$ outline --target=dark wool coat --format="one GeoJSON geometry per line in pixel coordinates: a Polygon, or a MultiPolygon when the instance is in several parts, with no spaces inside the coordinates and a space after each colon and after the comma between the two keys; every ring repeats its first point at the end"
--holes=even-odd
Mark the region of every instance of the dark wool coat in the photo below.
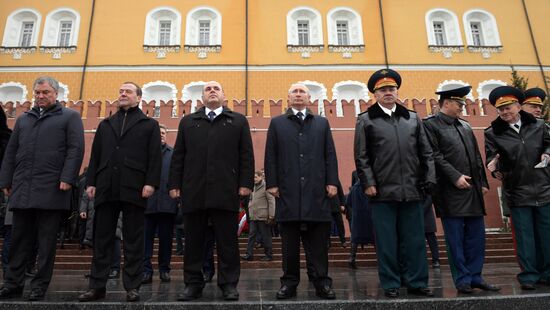
{"type": "Polygon", "coordinates": [[[181,189],[182,206],[184,214],[199,210],[216,209],[237,212],[239,211],[239,200],[238,189],[242,186],[253,190],[254,180],[254,159],[251,135],[247,119],[242,115],[224,107],[222,113],[210,122],[203,107],[197,111],[184,117],[180,122],[170,169],[169,189],[181,189]]]}
{"type": "Polygon", "coordinates": [[[433,152],[436,170],[437,184],[433,197],[437,217],[460,217],[481,216],[486,215],[482,191],[482,187],[489,188],[479,148],[471,126],[467,121],[451,117],[440,112],[434,116],[429,117],[423,121],[433,152]],[[471,187],[467,189],[459,189],[454,184],[463,174],[471,177],[471,187]]]}
{"type": "Polygon", "coordinates": [[[157,121],[146,116],[138,107],[126,110],[121,109],[111,116],[103,120],[98,126],[92,146],[90,162],[87,174],[87,186],[96,186],[96,193],[94,202],[96,207],[106,202],[122,201],[146,208],[148,199],[142,198],[142,190],[145,185],[149,185],[158,188],[160,181],[162,159],[161,152],[160,129],[157,121]]]}
{"type": "Polygon", "coordinates": [[[176,215],[177,211],[178,199],[172,199],[169,195],[168,180],[171,160],[173,152],[173,148],[166,144],[161,147],[162,155],[162,165],[160,183],[159,187],[152,196],[148,198],[147,207],[144,214],[167,213],[176,215]]]}
{"type": "Polygon", "coordinates": [[[280,198],[276,199],[276,218],[277,222],[300,221],[331,222],[331,212],[326,191],[326,185],[338,186],[338,168],[335,148],[328,119],[313,114],[308,110],[302,126],[297,116],[293,114],[292,109],[288,109],[286,113],[272,119],[268,129],[265,156],[266,188],[279,187],[280,198]]]}
{"type": "Polygon", "coordinates": [[[522,123],[519,133],[509,127],[508,123],[497,117],[485,131],[485,137],[486,159],[488,164],[498,153],[500,155],[498,169],[503,175],[503,188],[506,201],[509,207],[534,206],[544,206],[550,203],[550,168],[534,169],[535,165],[540,162],[542,153],[550,154],[550,136],[544,122],[523,111],[519,111],[522,123]]]}
{"type": "Polygon", "coordinates": [[[73,187],[77,185],[78,173],[83,159],[84,149],[84,134],[83,125],[79,114],[75,111],[64,108],[57,102],[54,106],[44,112],[41,117],[38,107],[34,107],[17,119],[14,129],[6,150],[0,173],[0,188],[11,188],[10,205],[11,210],[31,209],[66,210],[70,209],[72,191],[60,191],[60,182],[70,183],[73,187]]]}

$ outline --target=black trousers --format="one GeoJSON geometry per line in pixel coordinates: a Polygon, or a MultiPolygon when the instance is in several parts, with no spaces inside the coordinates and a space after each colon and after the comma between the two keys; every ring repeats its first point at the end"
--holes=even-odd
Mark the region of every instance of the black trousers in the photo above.
{"type": "Polygon", "coordinates": [[[108,280],[108,276],[112,262],[113,248],[118,218],[121,211],[123,212],[122,218],[123,248],[124,258],[123,285],[126,290],[135,289],[139,289],[143,274],[144,238],[144,208],[127,202],[107,202],[95,207],[94,222],[94,243],[92,264],[90,276],[89,287],[95,289],[104,289],[108,280]]]}
{"type": "Polygon", "coordinates": [[[38,288],[46,291],[50,282],[52,277],[55,259],[57,236],[62,217],[67,212],[63,210],[52,210],[31,209],[27,210],[13,210],[13,217],[12,236],[9,254],[8,267],[6,272],[4,286],[8,288],[24,287],[25,273],[28,263],[29,258],[32,254],[37,243],[38,244],[37,263],[37,272],[30,283],[31,289],[38,288]]]}
{"type": "Polygon", "coordinates": [[[345,238],[345,229],[341,212],[332,212],[331,214],[334,222],[336,226],[338,231],[338,235],[341,243],[345,243],[346,239],[345,238]]]}
{"type": "Polygon", "coordinates": [[[282,243],[283,276],[281,278],[281,284],[296,288],[300,281],[300,238],[304,247],[307,251],[306,260],[307,265],[312,269],[307,272],[313,278],[313,282],[316,287],[324,285],[332,285],[332,280],[328,275],[328,249],[327,245],[331,226],[331,222],[280,222],[279,224],[282,243]]]}
{"type": "Polygon", "coordinates": [[[186,214],[184,218],[185,247],[184,260],[184,283],[188,286],[204,287],[204,281],[202,272],[204,255],[206,243],[205,238],[208,227],[208,219],[210,218],[215,239],[218,259],[218,272],[217,283],[219,287],[230,286],[236,287],[238,283],[240,275],[240,261],[237,232],[238,230],[238,212],[209,209],[207,210],[201,210],[186,214]]]}
{"type": "Polygon", "coordinates": [[[153,274],[153,267],[151,261],[153,254],[153,252],[155,233],[158,232],[159,247],[158,250],[158,264],[159,272],[170,272],[170,265],[172,252],[172,248],[174,225],[175,214],[167,213],[155,213],[145,215],[145,232],[144,273],[153,274]]]}

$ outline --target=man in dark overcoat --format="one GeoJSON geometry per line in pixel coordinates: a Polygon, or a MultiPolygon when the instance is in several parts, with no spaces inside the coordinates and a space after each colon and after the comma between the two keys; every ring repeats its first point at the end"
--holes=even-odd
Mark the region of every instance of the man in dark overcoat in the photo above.
{"type": "Polygon", "coordinates": [[[524,100],[524,95],[520,90],[510,86],[502,86],[494,89],[489,95],[489,100],[497,110],[498,116],[485,131],[485,146],[487,165],[493,176],[498,177],[502,180],[503,193],[506,201],[510,208],[514,235],[517,246],[517,255],[521,270],[517,278],[523,290],[535,290],[538,282],[550,282],[550,170],[544,163],[550,161],[550,136],[544,121],[522,110],[520,105],[524,100]],[[538,260],[539,256],[543,261],[538,260]]]}
{"type": "Polygon", "coordinates": [[[146,116],[138,106],[142,93],[141,88],[133,82],[125,82],[120,86],[118,102],[119,108],[116,113],[102,121],[98,126],[92,146],[87,178],[87,192],[89,197],[94,199],[95,206],[94,223],[94,250],[88,291],[79,296],[79,301],[90,301],[105,298],[105,288],[109,273],[113,246],[119,213],[122,212],[122,224],[124,260],[123,284],[127,292],[126,300],[132,303],[139,300],[139,289],[143,274],[144,232],[144,212],[147,205],[147,198],[151,196],[159,185],[162,159],[159,125],[157,121],[146,116]]]}
{"type": "Polygon", "coordinates": [[[166,143],[167,130],[166,126],[161,124],[160,129],[162,160],[162,166],[160,184],[159,188],[148,200],[148,205],[145,211],[145,241],[144,264],[144,271],[142,284],[147,284],[152,282],[153,268],[151,260],[153,253],[155,235],[158,235],[159,244],[158,251],[159,279],[163,282],[170,282],[170,266],[172,251],[174,224],[177,211],[178,200],[170,197],[168,187],[168,179],[170,168],[170,164],[173,152],[173,148],[166,143]]]}
{"type": "Polygon", "coordinates": [[[331,211],[328,200],[337,194],[338,172],[336,153],[329,123],[326,118],[315,115],[306,107],[310,102],[309,88],[302,84],[293,84],[290,89],[288,95],[289,108],[285,114],[273,118],[269,126],[266,143],[265,160],[266,187],[268,192],[276,197],[276,220],[280,225],[283,253],[283,275],[281,279],[281,287],[275,296],[279,299],[286,299],[294,297],[300,280],[300,237],[307,252],[306,259],[310,268],[309,272],[318,296],[325,299],[335,299],[335,294],[332,288],[332,281],[328,274],[328,241],[331,224],[331,211]]]}
{"type": "Polygon", "coordinates": [[[37,271],[30,284],[31,288],[29,300],[39,300],[43,298],[50,282],[54,266],[57,233],[63,216],[70,209],[72,187],[76,186],[84,152],[84,138],[83,125],[79,113],[64,107],[56,100],[60,83],[50,77],[40,77],[33,84],[35,104],[31,110],[24,113],[18,118],[4,156],[0,177],[0,187],[10,199],[10,208],[13,212],[13,222],[9,264],[5,277],[4,285],[0,290],[0,298],[20,296],[23,291],[25,272],[28,259],[37,241],[38,247],[38,256],[37,271]]]}
{"type": "Polygon", "coordinates": [[[355,162],[359,179],[372,207],[377,250],[379,277],[386,296],[392,298],[398,297],[402,277],[406,282],[409,294],[425,296],[433,296],[432,291],[427,288],[428,280],[428,272],[425,247],[422,204],[425,198],[424,193],[435,185],[435,172],[431,149],[419,117],[415,112],[408,110],[398,103],[398,89],[401,84],[401,77],[395,70],[383,69],[375,72],[368,81],[368,87],[377,101],[365,112],[358,116],[355,133],[355,162]],[[401,257],[407,269],[400,269],[399,262],[401,257]],[[404,249],[399,249],[402,244],[404,249]]]}
{"type": "Polygon", "coordinates": [[[236,288],[240,274],[240,260],[237,235],[239,204],[239,196],[249,196],[254,183],[254,157],[250,129],[246,117],[223,106],[225,97],[221,84],[211,80],[204,85],[202,97],[204,106],[197,111],[184,117],[180,122],[171,164],[169,182],[170,194],[172,198],[181,197],[184,215],[185,239],[184,268],[184,281],[186,286],[182,294],[178,295],[178,300],[192,300],[200,297],[205,284],[202,271],[206,229],[210,218],[215,236],[219,264],[217,282],[225,300],[238,300],[239,294],[236,288]]]}
{"type": "Polygon", "coordinates": [[[485,255],[485,236],[484,215],[486,215],[483,197],[488,190],[488,184],[479,148],[471,126],[467,121],[460,119],[465,104],[466,96],[471,91],[471,85],[438,92],[440,111],[436,114],[425,119],[423,123],[431,145],[436,169],[437,188],[433,196],[437,216],[441,218],[447,243],[449,260],[455,286],[460,293],[472,294],[474,288],[491,291],[496,291],[500,288],[485,282],[481,274],[485,255]]]}

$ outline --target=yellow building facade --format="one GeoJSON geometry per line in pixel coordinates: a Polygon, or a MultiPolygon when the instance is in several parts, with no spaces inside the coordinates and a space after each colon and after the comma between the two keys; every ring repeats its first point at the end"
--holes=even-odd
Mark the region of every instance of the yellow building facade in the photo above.
{"type": "Polygon", "coordinates": [[[473,88],[471,99],[483,98],[497,85],[510,82],[510,66],[514,65],[520,74],[528,78],[530,86],[546,87],[543,76],[550,63],[550,37],[544,33],[550,26],[550,2],[543,0],[492,0],[480,1],[424,0],[414,1],[354,0],[332,1],[249,0],[185,1],[170,0],[158,1],[103,0],[87,1],[53,0],[45,1],[0,1],[0,33],[4,34],[0,53],[0,101],[31,99],[31,82],[38,75],[49,74],[62,81],[67,100],[96,100],[115,99],[118,84],[129,79],[150,88],[150,99],[196,99],[196,86],[202,81],[215,79],[223,82],[229,99],[284,99],[289,85],[299,81],[308,81],[316,99],[332,100],[370,98],[363,84],[374,70],[387,66],[398,70],[403,74],[402,98],[432,98],[435,90],[458,83],[470,84],[473,88]],[[26,86],[26,93],[17,98],[16,86],[26,86]]]}

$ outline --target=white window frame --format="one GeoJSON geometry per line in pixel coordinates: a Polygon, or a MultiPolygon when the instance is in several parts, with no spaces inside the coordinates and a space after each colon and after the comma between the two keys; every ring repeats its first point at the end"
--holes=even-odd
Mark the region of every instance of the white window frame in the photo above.
{"type": "Polygon", "coordinates": [[[298,21],[308,20],[309,25],[309,41],[307,46],[316,46],[323,45],[323,35],[322,18],[319,12],[312,8],[303,6],[301,7],[297,7],[291,10],[287,14],[287,45],[294,46],[299,46],[298,27],[298,21]]]}
{"type": "Polygon", "coordinates": [[[435,35],[434,22],[442,22],[444,30],[444,36],[446,40],[446,44],[442,46],[463,46],[462,38],[458,21],[458,19],[455,13],[449,10],[441,8],[436,8],[438,9],[433,9],[427,12],[425,16],[426,29],[428,41],[428,45],[435,46],[441,46],[437,44],[435,35]]]}
{"type": "Polygon", "coordinates": [[[200,41],[200,21],[210,21],[209,30],[209,41],[207,46],[222,46],[222,16],[218,10],[212,7],[206,6],[201,6],[193,9],[187,14],[186,21],[185,46],[204,46],[199,43],[205,43],[200,41]]]}
{"type": "Polygon", "coordinates": [[[69,90],[68,85],[65,84],[61,82],[57,82],[59,83],[58,95],[57,100],[59,101],[63,101],[67,102],[69,99],[68,100],[69,90]],[[63,93],[61,97],[59,96],[60,90],[63,90],[63,93]]]}
{"type": "Polygon", "coordinates": [[[361,15],[351,8],[347,7],[337,7],[330,10],[327,14],[327,23],[328,43],[329,45],[340,46],[338,38],[338,34],[337,21],[347,21],[348,25],[348,37],[349,45],[356,46],[360,46],[364,45],[363,31],[362,20],[361,15]]]}
{"type": "Polygon", "coordinates": [[[202,90],[204,86],[207,83],[204,81],[195,81],[184,85],[182,91],[182,97],[181,99],[184,104],[188,101],[191,100],[191,107],[189,113],[192,113],[196,111],[198,105],[196,101],[201,100],[202,102],[202,90]],[[190,90],[198,88],[200,87],[201,91],[201,94],[199,98],[194,97],[192,91],[190,90]]]}
{"type": "Polygon", "coordinates": [[[490,80],[486,80],[479,83],[477,88],[476,91],[478,95],[478,98],[480,101],[484,99],[488,99],[490,91],[488,93],[484,94],[484,89],[488,86],[494,86],[494,88],[493,89],[500,86],[505,86],[508,84],[507,83],[501,80],[497,80],[491,79],[490,80]]]}
{"type": "Polygon", "coordinates": [[[182,24],[180,12],[174,8],[166,6],[157,7],[149,11],[146,16],[146,19],[144,35],[144,45],[149,46],[160,46],[160,21],[169,21],[171,22],[169,46],[179,46],[181,43],[181,24],[182,24]]]}
{"type": "Polygon", "coordinates": [[[471,23],[474,22],[480,23],[481,27],[481,33],[483,45],[480,46],[500,46],[502,45],[499,34],[498,28],[495,17],[490,13],[484,10],[478,9],[473,9],[464,13],[463,17],[464,29],[466,35],[466,39],[468,46],[478,46],[474,44],[474,40],[471,27],[471,23]]]}
{"type": "Polygon", "coordinates": [[[0,85],[0,89],[8,87],[16,87],[21,89],[22,91],[21,100],[20,98],[19,102],[23,102],[27,101],[28,90],[27,89],[26,85],[23,84],[19,82],[10,81],[10,82],[1,83],[0,85]]]}
{"type": "Polygon", "coordinates": [[[369,92],[368,88],[366,84],[362,82],[350,80],[345,80],[347,81],[342,81],[335,83],[332,89],[333,97],[332,95],[332,100],[336,100],[336,107],[337,117],[343,117],[342,97],[340,99],[340,88],[344,86],[352,86],[360,88],[360,98],[357,98],[357,100],[354,100],[355,112],[355,116],[361,113],[359,100],[363,100],[366,102],[370,99],[369,92]]]}
{"type": "Polygon", "coordinates": [[[12,12],[7,18],[4,30],[4,34],[2,42],[2,46],[7,47],[20,47],[22,31],[23,22],[34,22],[32,37],[30,46],[32,47],[37,46],[38,39],[38,35],[40,31],[41,19],[41,14],[37,10],[29,8],[22,8],[12,12]]]}
{"type": "Polygon", "coordinates": [[[73,9],[66,7],[62,7],[52,11],[46,16],[44,28],[44,32],[42,37],[41,46],[46,47],[56,47],[60,46],[61,26],[61,22],[71,21],[72,23],[70,31],[70,37],[67,45],[63,47],[73,46],[77,46],[80,22],[80,13],[73,9]]]}

